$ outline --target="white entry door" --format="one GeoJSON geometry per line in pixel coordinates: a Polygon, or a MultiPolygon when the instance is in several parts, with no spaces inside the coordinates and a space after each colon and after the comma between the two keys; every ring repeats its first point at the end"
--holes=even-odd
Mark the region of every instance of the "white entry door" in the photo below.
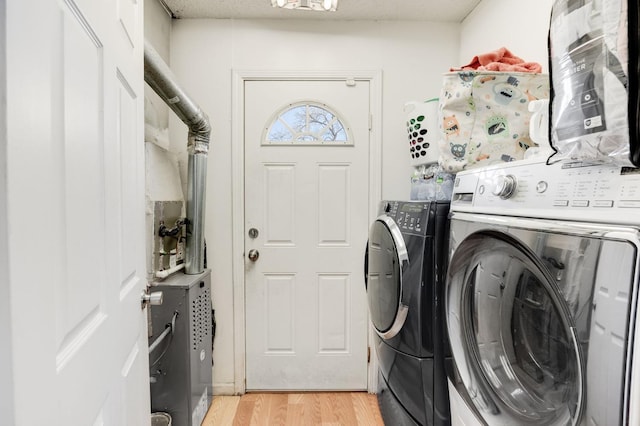
{"type": "Polygon", "coordinates": [[[246,390],[363,390],[367,388],[367,312],[363,273],[363,258],[368,229],[369,123],[369,81],[245,81],[245,212],[246,390]]]}
{"type": "Polygon", "coordinates": [[[146,311],[141,309],[141,294],[146,284],[144,231],[143,60],[143,0],[8,0],[1,5],[6,38],[6,63],[0,61],[7,84],[6,104],[0,105],[0,113],[6,114],[6,156],[0,155],[7,181],[1,192],[8,236],[0,247],[0,256],[7,259],[9,292],[11,299],[9,340],[1,343],[11,348],[9,381],[0,385],[2,399],[10,401],[9,411],[1,413],[0,424],[75,426],[104,425],[146,425],[150,423],[146,311]]]}

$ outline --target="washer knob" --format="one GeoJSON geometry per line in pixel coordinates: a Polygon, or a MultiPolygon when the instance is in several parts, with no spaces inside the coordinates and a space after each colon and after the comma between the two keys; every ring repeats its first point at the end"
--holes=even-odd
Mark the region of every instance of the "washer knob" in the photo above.
{"type": "Polygon", "coordinates": [[[498,196],[503,199],[507,199],[514,195],[517,185],[517,181],[515,176],[511,175],[501,175],[496,177],[495,182],[495,186],[492,192],[494,195],[498,196]]]}

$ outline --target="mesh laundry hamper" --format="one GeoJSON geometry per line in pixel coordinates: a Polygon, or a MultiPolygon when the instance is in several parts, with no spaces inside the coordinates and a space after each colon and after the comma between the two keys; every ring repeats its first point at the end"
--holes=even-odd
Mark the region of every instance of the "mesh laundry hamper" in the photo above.
{"type": "Polygon", "coordinates": [[[438,141],[440,136],[438,126],[438,98],[434,98],[423,102],[412,101],[405,104],[403,110],[407,115],[407,120],[406,125],[408,136],[410,155],[410,165],[415,166],[426,164],[438,163],[439,154],[438,141]]]}

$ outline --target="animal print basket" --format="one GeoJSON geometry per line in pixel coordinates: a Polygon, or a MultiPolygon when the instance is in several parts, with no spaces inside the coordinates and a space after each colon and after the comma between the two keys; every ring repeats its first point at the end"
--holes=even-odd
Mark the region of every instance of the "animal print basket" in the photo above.
{"type": "Polygon", "coordinates": [[[454,173],[466,169],[502,162],[506,162],[523,159],[525,150],[532,146],[536,146],[529,137],[529,123],[531,115],[527,107],[530,101],[549,97],[549,78],[547,74],[511,72],[460,71],[445,74],[439,102],[439,129],[441,133],[439,163],[446,171],[454,173]]]}

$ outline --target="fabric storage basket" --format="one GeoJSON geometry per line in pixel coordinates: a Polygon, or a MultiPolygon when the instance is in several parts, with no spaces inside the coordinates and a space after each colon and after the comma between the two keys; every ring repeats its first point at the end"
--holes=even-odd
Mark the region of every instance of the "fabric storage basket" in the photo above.
{"type": "Polygon", "coordinates": [[[529,123],[531,115],[528,109],[529,101],[549,98],[549,78],[547,74],[519,72],[460,71],[444,74],[439,105],[439,129],[441,134],[439,163],[448,172],[455,172],[480,166],[522,159],[526,150],[534,145],[529,136],[529,123]]]}

